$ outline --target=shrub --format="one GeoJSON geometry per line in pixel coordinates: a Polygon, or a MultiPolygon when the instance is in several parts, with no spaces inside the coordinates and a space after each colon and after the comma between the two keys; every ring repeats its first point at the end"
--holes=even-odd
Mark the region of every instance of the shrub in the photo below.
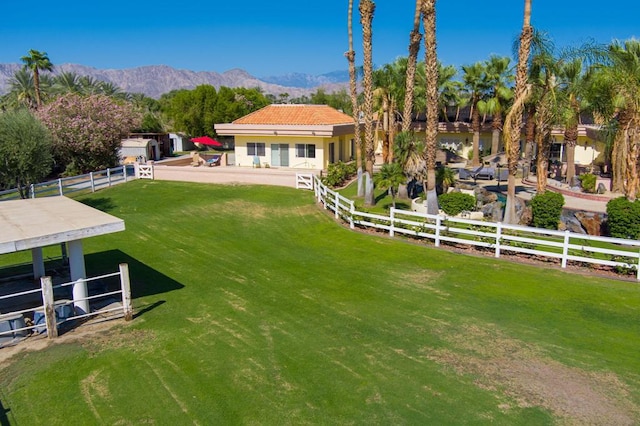
{"type": "Polygon", "coordinates": [[[543,193],[537,194],[531,199],[531,203],[533,220],[533,226],[535,227],[547,229],[558,229],[558,226],[564,203],[564,198],[561,194],[550,191],[546,191],[543,193]]]}
{"type": "Polygon", "coordinates": [[[355,162],[348,163],[344,163],[339,161],[340,162],[329,164],[326,176],[322,177],[322,182],[326,185],[333,187],[341,186],[343,183],[355,175],[357,171],[355,162]]]}
{"type": "Polygon", "coordinates": [[[636,239],[640,238],[640,202],[637,200],[630,202],[626,197],[621,197],[610,200],[607,204],[607,219],[609,234],[613,237],[629,239],[636,239]]]}
{"type": "Polygon", "coordinates": [[[469,194],[458,192],[451,192],[438,196],[438,200],[440,207],[447,215],[454,216],[464,211],[470,211],[475,209],[476,203],[475,197],[469,194]]]}
{"type": "Polygon", "coordinates": [[[590,193],[594,193],[596,189],[596,179],[597,179],[595,175],[590,173],[586,173],[579,176],[579,180],[581,181],[581,185],[584,191],[590,193]]]}

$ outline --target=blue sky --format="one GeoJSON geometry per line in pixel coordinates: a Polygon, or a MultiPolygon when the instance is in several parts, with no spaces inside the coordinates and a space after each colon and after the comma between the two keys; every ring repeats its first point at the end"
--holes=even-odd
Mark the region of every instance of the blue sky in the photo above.
{"type": "MultiPolygon", "coordinates": [[[[113,0],[101,3],[71,0],[58,4],[36,0],[27,3],[4,0],[0,17],[0,63],[19,63],[29,49],[45,51],[54,64],[75,63],[100,68],[120,69],[163,64],[181,69],[222,72],[240,67],[258,78],[295,72],[318,74],[347,69],[348,65],[342,53],[348,49],[347,26],[347,0],[300,1],[296,0],[252,1],[167,2],[163,0],[113,0]]],[[[437,35],[439,59],[446,65],[458,66],[486,59],[492,54],[512,56],[512,45],[522,26],[523,0],[496,1],[437,1],[437,35]]],[[[605,44],[614,39],[640,38],[640,27],[637,23],[639,0],[619,0],[611,3],[588,0],[533,0],[532,24],[549,33],[558,47],[579,45],[590,40],[605,44]]],[[[378,0],[373,24],[374,32],[373,58],[376,65],[392,62],[397,56],[407,56],[408,35],[412,25],[415,1],[405,0],[378,0]]],[[[354,0],[354,40],[358,64],[362,61],[359,16],[354,0]]]]}

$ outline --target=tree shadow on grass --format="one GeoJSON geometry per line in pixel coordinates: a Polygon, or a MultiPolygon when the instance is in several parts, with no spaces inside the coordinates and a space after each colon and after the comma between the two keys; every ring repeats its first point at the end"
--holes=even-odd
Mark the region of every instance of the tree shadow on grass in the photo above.
{"type": "MultiPolygon", "coordinates": [[[[85,255],[85,261],[88,277],[97,276],[109,274],[117,271],[119,264],[124,263],[128,264],[132,295],[132,299],[154,296],[184,288],[184,285],[172,279],[143,263],[123,252],[119,250],[111,250],[90,254],[85,255]]],[[[164,300],[159,300],[144,308],[135,315],[135,318],[167,302],[164,300]]]]}
{"type": "Polygon", "coordinates": [[[10,409],[4,407],[2,403],[2,401],[0,401],[0,426],[9,426],[10,424],[9,420],[6,413],[10,412],[10,409]]]}
{"type": "Polygon", "coordinates": [[[89,198],[81,200],[82,203],[89,206],[101,211],[108,213],[115,209],[116,205],[110,197],[102,197],[98,198],[89,198]]]}

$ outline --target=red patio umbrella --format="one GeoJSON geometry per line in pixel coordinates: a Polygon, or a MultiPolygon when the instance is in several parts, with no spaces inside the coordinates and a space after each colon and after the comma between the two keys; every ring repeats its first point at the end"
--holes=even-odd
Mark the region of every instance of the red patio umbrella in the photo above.
{"type": "Polygon", "coordinates": [[[214,139],[208,136],[200,136],[202,137],[191,138],[192,142],[207,145],[218,147],[222,147],[223,146],[221,143],[214,139]]]}

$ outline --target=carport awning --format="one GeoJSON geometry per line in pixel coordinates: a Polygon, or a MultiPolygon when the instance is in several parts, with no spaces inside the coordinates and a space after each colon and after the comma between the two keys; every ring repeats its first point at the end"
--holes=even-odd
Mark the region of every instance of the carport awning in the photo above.
{"type": "Polygon", "coordinates": [[[32,199],[4,201],[0,202],[0,254],[15,252],[34,248],[47,246],[125,230],[125,225],[123,220],[63,196],[32,199]]]}

